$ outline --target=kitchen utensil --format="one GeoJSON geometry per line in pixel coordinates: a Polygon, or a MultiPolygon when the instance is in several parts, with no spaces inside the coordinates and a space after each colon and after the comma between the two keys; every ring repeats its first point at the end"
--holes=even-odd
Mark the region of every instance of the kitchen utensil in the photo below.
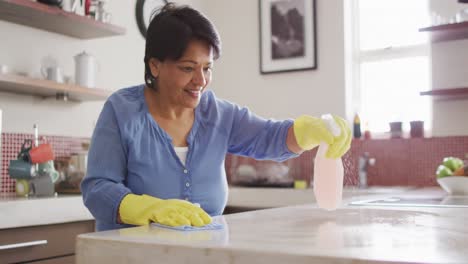
{"type": "Polygon", "coordinates": [[[106,23],[110,22],[111,17],[111,13],[107,12],[104,7],[107,1],[102,0],[98,0],[100,1],[95,2],[95,9],[94,13],[95,19],[101,22],[106,23]]]}
{"type": "Polygon", "coordinates": [[[462,176],[448,176],[446,177],[438,178],[437,181],[440,186],[447,192],[450,194],[455,195],[467,195],[468,193],[468,177],[462,176]]]}
{"type": "Polygon", "coordinates": [[[29,155],[32,163],[44,163],[50,161],[54,159],[54,154],[51,145],[47,143],[43,143],[36,147],[34,147],[29,151],[29,155]]]}
{"type": "Polygon", "coordinates": [[[390,129],[391,138],[401,138],[402,136],[402,122],[391,122],[389,123],[390,129]]]}
{"type": "Polygon", "coordinates": [[[96,13],[96,15],[95,19],[99,21],[104,23],[108,23],[111,22],[112,16],[112,14],[108,12],[107,12],[103,11],[105,12],[96,13]]]}
{"type": "Polygon", "coordinates": [[[420,138],[424,137],[424,121],[411,121],[410,124],[410,136],[413,138],[420,138]]]}
{"type": "Polygon", "coordinates": [[[25,161],[17,159],[18,160],[10,160],[8,169],[8,173],[12,179],[31,179],[38,175],[37,174],[37,173],[35,165],[25,161]]]}
{"type": "Polygon", "coordinates": [[[30,139],[26,139],[22,145],[16,160],[11,160],[9,164],[8,172],[11,178],[16,179],[16,190],[17,194],[22,196],[26,195],[45,196],[55,195],[54,182],[58,180],[59,174],[55,169],[53,159],[54,155],[51,146],[48,144],[39,144],[38,126],[34,123],[34,142],[30,139]]]}
{"type": "Polygon", "coordinates": [[[41,175],[47,175],[51,178],[53,183],[55,183],[59,178],[59,174],[55,169],[53,160],[49,160],[48,162],[42,163],[39,164],[39,169],[38,173],[41,175]]]}
{"type": "Polygon", "coordinates": [[[54,81],[59,83],[63,83],[64,82],[63,75],[61,68],[57,67],[42,67],[41,70],[41,72],[44,78],[48,80],[54,81]]]}
{"type": "Polygon", "coordinates": [[[25,196],[29,195],[30,189],[30,184],[28,180],[21,179],[17,179],[16,182],[15,189],[17,197],[18,196],[25,196]]]}
{"type": "Polygon", "coordinates": [[[87,153],[80,153],[76,154],[72,154],[70,158],[70,166],[74,166],[73,167],[76,171],[86,173],[87,169],[87,160],[88,156],[87,153]]]}
{"type": "Polygon", "coordinates": [[[17,155],[17,159],[20,160],[22,160],[26,162],[30,162],[30,159],[29,152],[31,149],[33,144],[31,139],[25,139],[23,143],[20,150],[19,154],[17,155]]]}
{"type": "Polygon", "coordinates": [[[55,194],[54,184],[53,183],[52,178],[48,175],[41,175],[30,180],[30,185],[31,191],[29,192],[33,194],[36,196],[51,196],[55,194]]]}
{"type": "Polygon", "coordinates": [[[95,58],[91,55],[83,51],[82,53],[78,54],[74,57],[75,61],[75,80],[76,84],[82,86],[90,88],[94,88],[95,86],[96,80],[97,62],[95,58]]]}

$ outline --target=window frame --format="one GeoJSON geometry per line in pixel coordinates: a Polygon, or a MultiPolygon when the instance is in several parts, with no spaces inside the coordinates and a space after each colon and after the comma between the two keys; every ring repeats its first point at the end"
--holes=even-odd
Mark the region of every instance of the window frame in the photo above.
{"type": "MultiPolygon", "coordinates": [[[[351,87],[350,92],[351,100],[349,100],[351,106],[348,110],[348,116],[352,117],[357,113],[362,113],[362,103],[361,72],[361,66],[363,63],[405,58],[426,57],[428,61],[428,84],[432,87],[431,52],[431,44],[428,36],[424,43],[414,45],[398,46],[389,46],[384,48],[364,50],[360,50],[360,19],[359,0],[350,0],[349,5],[344,8],[348,10],[348,19],[344,19],[351,25],[345,29],[352,31],[348,35],[349,46],[351,53],[349,67],[350,73],[348,81],[351,87]]],[[[429,104],[427,120],[425,120],[425,131],[430,135],[432,128],[432,104],[429,104]]],[[[375,131],[370,131],[379,138],[387,134],[387,132],[375,131]]],[[[409,127],[404,127],[404,134],[409,133],[409,127]]],[[[427,90],[428,87],[421,87],[421,90],[427,90]]]]}

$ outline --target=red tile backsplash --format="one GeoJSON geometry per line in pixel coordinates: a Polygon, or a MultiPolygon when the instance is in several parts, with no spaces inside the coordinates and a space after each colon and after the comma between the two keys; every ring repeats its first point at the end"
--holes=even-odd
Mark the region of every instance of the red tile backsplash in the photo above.
{"type": "MultiPolygon", "coordinates": [[[[375,166],[370,166],[368,170],[368,184],[388,186],[396,185],[401,186],[407,185],[416,186],[433,186],[437,185],[434,174],[437,167],[445,156],[453,156],[465,159],[468,152],[468,136],[457,136],[453,137],[419,138],[409,139],[353,140],[351,150],[342,158],[345,169],[344,185],[358,185],[358,157],[365,152],[369,153],[371,158],[376,158],[375,166]]],[[[2,154],[1,187],[0,192],[15,192],[15,181],[8,176],[8,164],[11,159],[15,159],[25,139],[33,139],[33,134],[2,133],[2,154]]],[[[289,168],[289,176],[296,180],[304,180],[309,183],[313,176],[313,160],[317,150],[313,150],[304,153],[299,157],[281,163],[289,168]]],[[[68,158],[72,153],[82,152],[82,143],[89,143],[89,138],[77,138],[57,136],[47,136],[44,140],[48,141],[53,147],[56,159],[68,158]]],[[[256,161],[250,158],[227,155],[226,160],[226,170],[229,182],[234,184],[236,180],[235,172],[239,165],[248,164],[258,169],[269,165],[270,161],[256,161]]]]}
{"type": "MultiPolygon", "coordinates": [[[[344,185],[358,185],[358,159],[363,153],[368,152],[371,158],[375,158],[376,162],[374,166],[370,166],[368,170],[368,185],[397,186],[436,186],[435,170],[445,156],[455,156],[466,160],[468,151],[468,136],[454,136],[450,137],[419,138],[401,139],[384,139],[362,140],[354,140],[350,150],[343,158],[343,162],[345,169],[344,185]]],[[[289,175],[294,179],[299,180],[305,180],[309,183],[313,177],[313,161],[316,151],[314,150],[302,154],[301,157],[283,163],[288,166],[295,166],[289,175]]],[[[231,167],[231,162],[232,156],[228,155],[227,159],[228,177],[229,182],[235,184],[236,177],[233,173],[236,169],[231,167]]],[[[255,161],[244,157],[241,161],[250,164],[260,163],[265,161],[255,161]]],[[[237,162],[237,166],[245,163],[237,162]]]]}
{"type": "MultiPolygon", "coordinates": [[[[15,180],[10,178],[8,174],[8,169],[9,161],[17,158],[17,156],[25,139],[33,139],[34,135],[30,134],[8,133],[2,133],[2,162],[0,178],[1,184],[0,192],[7,192],[5,193],[15,192],[15,180]]],[[[56,159],[60,159],[68,157],[73,153],[77,153],[83,150],[82,143],[89,143],[89,139],[85,138],[77,138],[57,136],[41,136],[41,142],[47,141],[51,144],[55,155],[56,159]]]]}

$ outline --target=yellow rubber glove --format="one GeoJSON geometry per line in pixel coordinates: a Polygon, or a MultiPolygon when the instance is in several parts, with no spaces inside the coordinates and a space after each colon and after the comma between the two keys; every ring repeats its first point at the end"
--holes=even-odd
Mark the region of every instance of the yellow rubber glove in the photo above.
{"type": "Polygon", "coordinates": [[[165,200],[147,195],[143,195],[127,194],[122,200],[119,209],[120,218],[123,223],[137,225],[147,225],[151,222],[155,222],[161,224],[171,226],[179,226],[183,225],[202,226],[211,223],[212,219],[203,209],[187,201],[178,199],[171,199],[165,200]]]}
{"type": "Polygon", "coordinates": [[[303,115],[294,120],[294,126],[293,124],[294,134],[297,142],[300,147],[305,150],[309,150],[318,146],[322,141],[330,145],[325,157],[335,159],[341,157],[349,150],[352,138],[350,129],[345,120],[337,116],[333,116],[335,121],[340,128],[341,132],[339,136],[335,137],[333,135],[328,129],[324,121],[320,118],[304,115],[303,115]]]}

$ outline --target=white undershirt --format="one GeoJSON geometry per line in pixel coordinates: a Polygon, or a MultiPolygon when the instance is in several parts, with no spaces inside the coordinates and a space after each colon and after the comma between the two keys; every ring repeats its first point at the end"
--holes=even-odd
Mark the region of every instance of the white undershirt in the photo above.
{"type": "Polygon", "coordinates": [[[185,166],[187,153],[188,153],[188,147],[175,147],[174,145],[174,149],[176,154],[184,166],[185,166]]]}

